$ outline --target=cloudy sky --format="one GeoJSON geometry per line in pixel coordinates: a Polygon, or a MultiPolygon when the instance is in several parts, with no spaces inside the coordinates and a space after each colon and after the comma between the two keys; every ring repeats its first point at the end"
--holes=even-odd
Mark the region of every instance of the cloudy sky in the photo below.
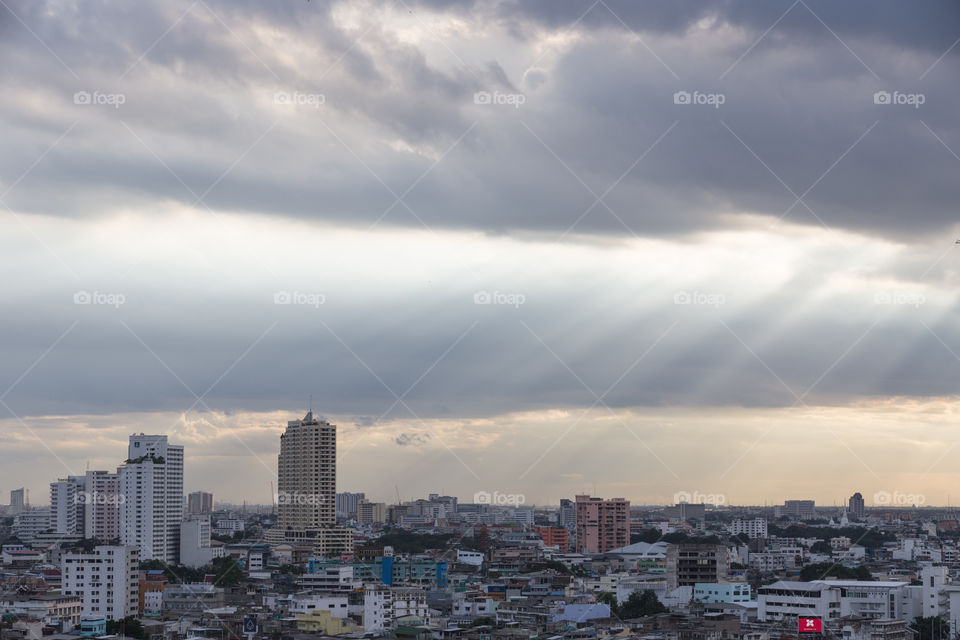
{"type": "Polygon", "coordinates": [[[118,465],[130,432],[164,433],[186,446],[187,490],[212,490],[221,500],[268,502],[282,427],[312,408],[339,425],[340,489],[405,500],[436,490],[469,499],[478,491],[523,494],[527,503],[550,504],[579,492],[664,504],[680,491],[747,505],[810,497],[834,505],[856,491],[918,497],[929,505],[960,501],[958,269],[960,8],[953,2],[848,1],[502,0],[282,1],[194,0],[159,2],[0,0],[0,283],[0,493],[25,485],[38,505],[57,476],[118,465]]]}

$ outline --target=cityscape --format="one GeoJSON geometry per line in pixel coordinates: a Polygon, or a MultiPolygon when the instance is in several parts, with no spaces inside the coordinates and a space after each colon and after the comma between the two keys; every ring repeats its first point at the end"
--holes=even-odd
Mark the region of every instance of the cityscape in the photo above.
{"type": "Polygon", "coordinates": [[[0,547],[0,640],[960,640],[960,3],[953,0],[67,0],[0,0],[0,547]]]}

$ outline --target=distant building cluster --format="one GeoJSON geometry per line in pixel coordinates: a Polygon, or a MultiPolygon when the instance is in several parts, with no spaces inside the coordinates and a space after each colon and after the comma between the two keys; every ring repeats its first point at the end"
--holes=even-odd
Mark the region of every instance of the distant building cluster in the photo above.
{"type": "Polygon", "coordinates": [[[0,640],[60,640],[106,635],[121,620],[149,640],[307,638],[430,640],[515,640],[521,636],[559,640],[647,639],[680,640],[787,640],[816,628],[821,636],[852,640],[914,640],[910,626],[917,618],[941,621],[931,640],[960,633],[960,523],[949,510],[888,504],[867,508],[859,491],[840,507],[818,507],[812,499],[788,499],[778,506],[735,507],[714,494],[678,492],[674,505],[638,506],[623,498],[582,494],[559,499],[558,505],[529,505],[524,495],[480,490],[470,500],[436,493],[404,501],[379,502],[362,492],[337,492],[337,427],[311,413],[289,422],[279,438],[276,486],[269,506],[215,504],[210,491],[184,492],[185,451],[162,435],[131,434],[125,457],[115,471],[96,470],[51,481],[48,506],[32,507],[26,488],[12,490],[0,539],[0,640]]]}

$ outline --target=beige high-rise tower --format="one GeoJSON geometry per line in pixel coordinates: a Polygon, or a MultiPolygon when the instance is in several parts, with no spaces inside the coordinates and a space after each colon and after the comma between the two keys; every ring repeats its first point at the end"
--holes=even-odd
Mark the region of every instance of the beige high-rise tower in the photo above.
{"type": "Polygon", "coordinates": [[[341,553],[353,553],[352,531],[336,527],[336,426],[314,418],[311,410],[302,420],[289,421],[286,429],[280,438],[280,452],[278,458],[278,483],[276,499],[278,518],[277,526],[268,533],[267,540],[273,544],[312,544],[318,555],[335,555],[341,553]]]}
{"type": "Polygon", "coordinates": [[[278,462],[278,525],[284,529],[315,529],[335,525],[336,473],[336,426],[313,418],[311,411],[301,420],[289,421],[285,433],[281,435],[278,462]]]}

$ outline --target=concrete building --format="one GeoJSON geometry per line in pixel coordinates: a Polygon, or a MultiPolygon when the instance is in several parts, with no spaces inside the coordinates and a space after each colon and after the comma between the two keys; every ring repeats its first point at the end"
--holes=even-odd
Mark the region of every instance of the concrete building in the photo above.
{"type": "Polygon", "coordinates": [[[785,500],[782,513],[784,515],[801,519],[813,519],[816,515],[815,504],[815,500],[785,500]]]}
{"type": "Polygon", "coordinates": [[[671,590],[683,586],[693,586],[699,583],[719,583],[726,579],[729,566],[727,549],[724,545],[702,544],[681,544],[667,546],[666,567],[668,586],[671,590]]]}
{"type": "Polygon", "coordinates": [[[85,476],[71,476],[50,483],[50,526],[53,532],[63,534],[83,535],[84,531],[85,476]]]}
{"type": "Polygon", "coordinates": [[[569,550],[569,531],[564,527],[552,527],[538,526],[535,530],[542,540],[544,545],[550,547],[557,547],[560,553],[567,553],[569,550]]]}
{"type": "Polygon", "coordinates": [[[616,498],[608,500],[587,495],[577,495],[576,500],[576,553],[604,553],[611,550],[629,545],[629,502],[622,498],[616,498]]]}
{"type": "Polygon", "coordinates": [[[735,519],[731,526],[731,533],[735,535],[743,534],[747,535],[750,539],[764,539],[768,537],[768,524],[766,518],[757,518],[748,519],[735,519]]]}
{"type": "Polygon", "coordinates": [[[386,504],[373,502],[363,499],[358,502],[357,509],[357,521],[362,524],[381,523],[386,522],[386,504]]]}
{"type": "Polygon", "coordinates": [[[203,514],[211,514],[213,511],[213,494],[208,492],[198,491],[188,493],[187,504],[187,513],[196,515],[203,514]]]}
{"type": "Polygon", "coordinates": [[[389,587],[377,585],[367,586],[364,593],[363,624],[365,632],[380,632],[391,629],[393,625],[393,603],[392,592],[389,587]]]}
{"type": "Polygon", "coordinates": [[[0,597],[0,612],[21,615],[31,620],[36,620],[45,625],[68,632],[80,625],[82,614],[82,604],[80,598],[74,595],[56,594],[34,595],[7,594],[0,597]]]}
{"type": "Polygon", "coordinates": [[[562,527],[573,530],[576,525],[576,510],[575,503],[568,499],[561,499],[558,511],[557,524],[562,527]]]}
{"type": "Polygon", "coordinates": [[[758,598],[757,619],[762,622],[790,619],[798,616],[820,618],[825,622],[840,617],[840,593],[838,589],[831,588],[821,582],[798,582],[778,581],[770,585],[762,586],[758,589],[758,598]]]}
{"type": "Polygon", "coordinates": [[[50,530],[51,526],[51,512],[49,508],[45,508],[31,509],[25,508],[14,517],[14,521],[12,529],[14,534],[23,542],[29,544],[41,533],[50,530]]]}
{"type": "Polygon", "coordinates": [[[727,583],[723,584],[713,583],[696,583],[693,588],[693,600],[702,603],[707,604],[724,603],[728,604],[735,603],[747,603],[751,601],[751,591],[749,583],[727,583]]]}
{"type": "Polygon", "coordinates": [[[119,474],[105,471],[86,471],[83,512],[84,510],[84,537],[95,538],[102,541],[110,541],[120,538],[121,507],[124,497],[121,491],[119,474]]]}
{"type": "Polygon", "coordinates": [[[174,615],[200,614],[207,610],[220,608],[224,606],[225,598],[224,589],[208,583],[189,583],[170,586],[163,591],[163,612],[174,615]]]}
{"type": "Polygon", "coordinates": [[[317,555],[335,555],[354,551],[351,530],[337,527],[335,513],[336,487],[336,425],[315,419],[311,411],[301,420],[290,421],[280,439],[280,453],[278,457],[278,524],[267,533],[266,539],[272,544],[312,545],[317,555]]]}
{"type": "Polygon", "coordinates": [[[215,558],[223,555],[223,547],[211,547],[211,528],[209,516],[201,515],[194,515],[183,521],[180,526],[180,533],[179,537],[180,547],[179,555],[181,564],[194,568],[198,568],[208,564],[215,558]]]}
{"type": "Polygon", "coordinates": [[[365,493],[360,492],[358,493],[343,492],[336,494],[336,516],[348,519],[357,519],[358,505],[360,501],[365,499],[365,493]]]}
{"type": "Polygon", "coordinates": [[[141,560],[158,559],[171,564],[178,563],[180,524],[183,519],[183,492],[184,450],[182,446],[168,444],[166,435],[147,435],[141,434],[130,435],[127,462],[118,470],[123,498],[121,509],[120,536],[122,544],[139,547],[141,560]]]}
{"type": "Polygon", "coordinates": [[[865,509],[865,503],[862,495],[858,491],[849,498],[848,505],[848,509],[850,516],[860,520],[864,517],[865,509]]]}
{"type": "Polygon", "coordinates": [[[26,499],[26,490],[23,488],[10,490],[10,503],[8,513],[11,515],[16,515],[26,510],[28,506],[28,502],[26,499]]]}
{"type": "Polygon", "coordinates": [[[694,503],[680,502],[671,507],[666,507],[664,510],[665,517],[672,521],[682,522],[690,520],[696,520],[701,521],[705,520],[705,513],[706,505],[702,503],[694,503]]]}
{"type": "Polygon", "coordinates": [[[100,545],[91,553],[64,554],[62,565],[62,594],[81,597],[82,603],[82,616],[102,616],[110,620],[118,620],[131,615],[137,615],[139,590],[138,573],[139,557],[137,548],[132,546],[116,546],[100,545]]]}
{"type": "Polygon", "coordinates": [[[758,588],[758,620],[763,621],[787,620],[796,616],[821,617],[825,622],[841,617],[912,620],[915,613],[912,603],[912,597],[908,582],[895,581],[816,580],[809,582],[793,582],[781,581],[758,588]]]}

